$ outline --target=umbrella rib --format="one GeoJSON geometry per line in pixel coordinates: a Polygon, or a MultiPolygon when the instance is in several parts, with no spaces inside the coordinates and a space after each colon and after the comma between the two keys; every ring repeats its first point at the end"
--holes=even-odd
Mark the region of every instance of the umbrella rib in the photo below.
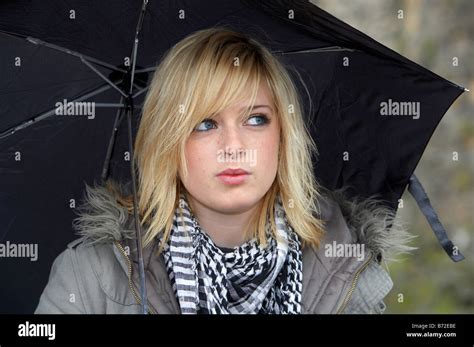
{"type": "Polygon", "coordinates": [[[86,60],[109,69],[121,72],[126,74],[126,70],[100,60],[80,53],[61,46],[44,41],[38,38],[23,35],[2,30],[0,32],[6,35],[11,36],[17,37],[25,40],[33,44],[42,46],[70,55],[86,60]]]}
{"type": "Polygon", "coordinates": [[[133,84],[136,88],[140,90],[144,88],[142,87],[136,83],[134,82],[133,84]]]}
{"type": "Polygon", "coordinates": [[[355,51],[359,51],[359,50],[348,48],[337,46],[329,46],[331,47],[314,48],[310,49],[306,49],[289,51],[274,51],[273,53],[282,55],[287,54],[308,53],[323,53],[328,52],[347,51],[351,51],[351,52],[355,51]]]}
{"type": "Polygon", "coordinates": [[[125,104],[121,103],[94,103],[95,107],[108,108],[125,108],[126,106],[125,104]]]}
{"type": "Polygon", "coordinates": [[[81,61],[94,72],[112,87],[125,97],[127,96],[118,86],[105,76],[96,68],[85,59],[84,60],[81,56],[81,61]]]}
{"type": "MultiPolygon", "coordinates": [[[[360,51],[360,50],[348,48],[337,46],[328,46],[330,47],[317,48],[307,49],[288,51],[273,51],[273,53],[282,55],[287,54],[308,53],[322,53],[327,52],[348,51],[360,51]]],[[[156,66],[151,66],[153,67],[149,67],[135,70],[137,74],[138,73],[152,72],[156,70],[156,66]]]]}
{"type": "Polygon", "coordinates": [[[62,52],[76,57],[80,59],[82,63],[83,63],[113,88],[117,90],[121,94],[124,96],[127,96],[121,89],[103,74],[95,67],[91,63],[91,62],[104,67],[117,71],[125,73],[127,72],[126,70],[119,68],[107,63],[83,54],[77,52],[54,44],[49,43],[40,39],[29,36],[26,37],[22,35],[6,32],[1,30],[0,32],[10,36],[20,37],[26,39],[28,42],[62,52]]]}
{"type": "Polygon", "coordinates": [[[132,98],[135,98],[145,92],[149,89],[149,86],[147,86],[144,88],[132,95],[132,98]]]}
{"type": "MultiPolygon", "coordinates": [[[[109,174],[109,170],[110,162],[113,150],[115,146],[116,139],[118,128],[123,118],[122,116],[124,112],[125,112],[123,108],[119,108],[117,111],[113,126],[111,135],[109,139],[109,143],[107,148],[106,157],[103,166],[101,179],[102,178],[103,183],[106,180],[109,174]]],[[[120,104],[122,104],[124,100],[123,95],[120,99],[120,104]]]]}
{"type": "Polygon", "coordinates": [[[133,89],[136,65],[136,60],[138,48],[139,40],[138,36],[139,36],[141,30],[146,9],[148,2],[148,0],[143,0],[141,11],[139,17],[136,28],[134,41],[131,55],[132,57],[132,62],[130,86],[129,94],[132,94],[133,89]]]}
{"type": "MultiPolygon", "coordinates": [[[[7,137],[12,135],[18,131],[28,127],[42,120],[50,117],[56,114],[56,108],[52,108],[54,109],[49,110],[31,118],[2,132],[0,135],[0,139],[3,139],[7,137]]],[[[80,96],[72,100],[71,102],[78,102],[93,96],[103,93],[111,88],[109,85],[102,85],[102,86],[90,92],[80,96]]]]}
{"type": "Polygon", "coordinates": [[[153,66],[151,67],[139,69],[138,68],[135,72],[137,73],[152,72],[156,70],[156,66],[153,66]]]}

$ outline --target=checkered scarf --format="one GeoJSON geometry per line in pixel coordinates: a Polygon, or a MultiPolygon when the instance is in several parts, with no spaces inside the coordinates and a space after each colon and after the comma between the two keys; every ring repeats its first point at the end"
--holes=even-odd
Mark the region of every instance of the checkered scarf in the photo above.
{"type": "Polygon", "coordinates": [[[275,222],[278,234],[282,236],[283,242],[277,242],[270,232],[270,223],[267,221],[267,248],[260,246],[255,238],[235,248],[233,252],[225,252],[218,247],[206,233],[201,230],[189,207],[184,194],[180,194],[180,205],[176,209],[170,237],[164,247],[164,256],[168,274],[183,314],[253,314],[260,313],[293,314],[301,313],[302,285],[302,259],[299,237],[288,224],[279,196],[275,205],[275,222]]]}

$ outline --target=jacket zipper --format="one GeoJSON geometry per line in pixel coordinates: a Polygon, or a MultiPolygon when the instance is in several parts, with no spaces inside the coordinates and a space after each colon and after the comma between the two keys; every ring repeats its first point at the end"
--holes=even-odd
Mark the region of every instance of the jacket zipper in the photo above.
{"type": "Polygon", "coordinates": [[[336,313],[339,314],[345,309],[352,295],[355,288],[361,272],[368,266],[373,257],[373,253],[371,251],[370,254],[369,258],[358,270],[355,275],[350,288],[340,307],[337,311],[336,313]]]}
{"type": "MultiPolygon", "coordinates": [[[[128,278],[129,286],[135,299],[136,299],[137,303],[141,305],[143,303],[142,302],[135,289],[133,284],[132,277],[132,264],[130,259],[126,253],[123,247],[119,241],[115,241],[115,243],[118,248],[124,257],[127,263],[128,267],[128,278]]],[[[152,314],[157,314],[157,313],[151,306],[149,302],[148,303],[148,312],[149,314],[154,313],[152,314]]]]}

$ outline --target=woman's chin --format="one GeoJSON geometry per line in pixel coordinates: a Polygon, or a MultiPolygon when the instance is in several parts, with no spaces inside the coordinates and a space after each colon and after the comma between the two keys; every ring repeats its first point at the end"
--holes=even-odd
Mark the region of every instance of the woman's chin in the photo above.
{"type": "Polygon", "coordinates": [[[221,199],[215,200],[213,202],[218,212],[226,214],[236,214],[245,212],[254,207],[258,200],[257,198],[253,199],[248,196],[243,196],[238,194],[226,193],[225,192],[221,199]]]}

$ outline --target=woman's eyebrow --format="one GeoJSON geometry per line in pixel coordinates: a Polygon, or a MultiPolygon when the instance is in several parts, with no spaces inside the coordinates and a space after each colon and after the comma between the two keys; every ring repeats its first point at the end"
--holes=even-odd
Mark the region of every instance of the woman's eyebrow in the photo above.
{"type": "MultiPolygon", "coordinates": [[[[270,105],[260,104],[262,105],[258,105],[243,107],[241,108],[240,112],[243,116],[245,110],[250,110],[250,111],[257,108],[267,108],[271,110],[273,113],[273,109],[270,105]]],[[[213,117],[209,117],[213,119],[215,118],[218,118],[220,116],[221,112],[217,112],[213,117]]]]}
{"type": "Polygon", "coordinates": [[[271,110],[273,109],[268,105],[255,105],[252,107],[245,107],[241,108],[241,112],[247,110],[252,110],[257,108],[261,108],[265,107],[270,109],[271,110]]]}

